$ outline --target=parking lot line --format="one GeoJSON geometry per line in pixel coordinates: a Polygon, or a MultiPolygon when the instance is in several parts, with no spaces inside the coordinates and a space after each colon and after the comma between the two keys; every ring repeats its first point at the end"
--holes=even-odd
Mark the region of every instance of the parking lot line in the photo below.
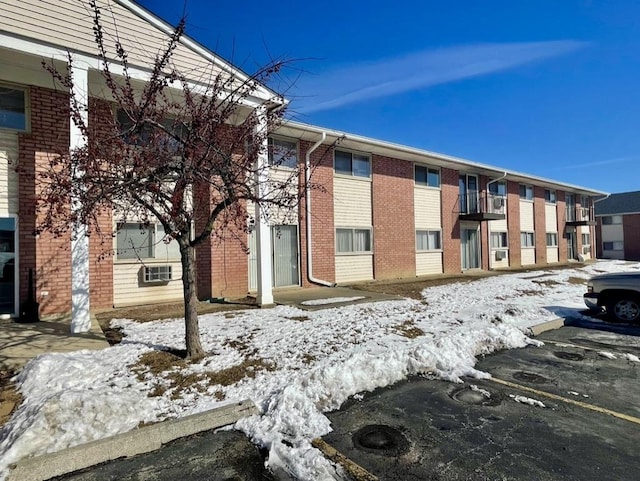
{"type": "Polygon", "coordinates": [[[489,379],[498,384],[531,393],[551,399],[564,402],[570,404],[586,409],[609,415],[640,425],[640,418],[621,413],[611,410],[590,404],[543,391],[533,388],[508,381],[493,377],[489,379]]]}
{"type": "Polygon", "coordinates": [[[364,468],[353,461],[320,438],[312,440],[312,446],[321,451],[327,459],[342,466],[351,478],[356,481],[378,481],[378,478],[364,468]]]}

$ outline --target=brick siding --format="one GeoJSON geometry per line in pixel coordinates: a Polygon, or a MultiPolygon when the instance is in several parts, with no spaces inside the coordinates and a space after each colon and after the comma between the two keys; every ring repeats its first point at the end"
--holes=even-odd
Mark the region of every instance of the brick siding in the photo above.
{"type": "Polygon", "coordinates": [[[459,171],[442,167],[441,175],[442,232],[443,254],[443,269],[445,274],[457,273],[461,273],[460,231],[459,210],[459,171]]]}
{"type": "Polygon", "coordinates": [[[544,187],[534,186],[534,220],[535,242],[535,261],[536,265],[543,265],[547,264],[546,233],[545,191],[544,187]]]}
{"type": "Polygon", "coordinates": [[[372,201],[374,252],[374,278],[378,280],[385,279],[415,276],[416,270],[415,239],[415,220],[413,200],[414,181],[413,176],[413,163],[381,156],[372,155],[372,201]]]}
{"type": "Polygon", "coordinates": [[[507,181],[507,219],[508,225],[509,267],[521,267],[521,262],[520,213],[520,204],[519,185],[517,182],[507,181]]]}

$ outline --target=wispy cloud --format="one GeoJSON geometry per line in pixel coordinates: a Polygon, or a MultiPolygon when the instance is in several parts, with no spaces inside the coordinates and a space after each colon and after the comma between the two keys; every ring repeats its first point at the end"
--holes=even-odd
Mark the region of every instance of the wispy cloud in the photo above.
{"type": "Polygon", "coordinates": [[[640,160],[640,156],[637,155],[633,156],[627,156],[603,160],[584,163],[574,164],[567,165],[550,169],[554,171],[564,170],[581,169],[591,167],[632,162],[637,163],[638,160],[640,160]]]}
{"type": "Polygon", "coordinates": [[[432,86],[507,70],[522,65],[573,52],[585,47],[589,43],[569,40],[557,41],[490,44],[478,44],[429,50],[371,62],[358,63],[345,67],[321,73],[316,76],[307,75],[299,80],[295,88],[295,99],[294,110],[300,113],[307,113],[333,109],[346,105],[432,86]]]}

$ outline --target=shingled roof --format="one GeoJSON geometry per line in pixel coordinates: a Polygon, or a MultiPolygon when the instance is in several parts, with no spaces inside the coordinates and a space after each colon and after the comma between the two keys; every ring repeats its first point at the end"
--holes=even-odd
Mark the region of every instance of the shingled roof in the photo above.
{"type": "Polygon", "coordinates": [[[631,192],[612,194],[607,198],[601,201],[597,201],[595,204],[595,215],[600,216],[635,213],[640,213],[640,191],[635,191],[631,192]]]}

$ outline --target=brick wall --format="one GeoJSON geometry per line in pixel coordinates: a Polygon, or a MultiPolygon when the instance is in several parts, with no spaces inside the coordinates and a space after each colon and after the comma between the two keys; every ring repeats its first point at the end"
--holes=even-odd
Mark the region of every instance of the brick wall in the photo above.
{"type": "Polygon", "coordinates": [[[456,273],[461,272],[460,233],[459,210],[458,200],[459,194],[459,171],[442,167],[441,172],[442,233],[443,249],[443,269],[445,274],[456,273]]]}
{"type": "MultiPolygon", "coordinates": [[[[311,194],[311,213],[313,269],[313,277],[320,280],[331,282],[335,282],[335,235],[333,197],[333,179],[334,173],[333,166],[334,146],[326,145],[321,145],[311,154],[310,161],[312,169],[310,182],[311,194]]],[[[302,285],[307,288],[316,285],[308,281],[306,251],[307,247],[306,238],[306,199],[303,198],[299,212],[301,268],[302,285]]],[[[304,162],[306,154],[313,144],[305,141],[300,141],[300,161],[304,162]]]]}
{"type": "Polygon", "coordinates": [[[44,233],[35,238],[34,233],[38,221],[36,217],[36,204],[38,180],[51,159],[60,153],[68,150],[69,142],[69,100],[67,94],[39,87],[30,87],[31,131],[19,135],[19,218],[19,268],[20,302],[24,301],[28,294],[28,270],[34,269],[37,299],[40,303],[40,314],[45,315],[71,311],[71,275],[70,234],[55,237],[49,233],[44,233]],[[49,293],[46,297],[42,297],[43,292],[49,293]]]}
{"type": "Polygon", "coordinates": [[[411,162],[376,155],[372,155],[372,199],[374,254],[374,278],[378,280],[383,279],[407,277],[415,276],[416,271],[415,258],[415,219],[413,201],[413,166],[411,162]]]}
{"type": "MultiPolygon", "coordinates": [[[[481,266],[483,270],[489,270],[490,264],[489,231],[489,221],[484,221],[479,223],[480,224],[481,266]]],[[[484,210],[488,205],[487,190],[487,185],[489,178],[485,176],[479,176],[479,191],[481,195],[479,199],[480,204],[484,203],[481,208],[484,210]]]]}
{"type": "Polygon", "coordinates": [[[566,232],[566,212],[565,191],[557,191],[557,199],[556,208],[558,224],[558,240],[559,258],[559,262],[564,263],[568,261],[567,257],[568,251],[566,232]]]}
{"type": "Polygon", "coordinates": [[[521,267],[521,262],[520,215],[520,206],[519,185],[517,182],[507,181],[507,209],[509,257],[509,263],[510,267],[521,267]]]}
{"type": "Polygon", "coordinates": [[[543,265],[547,264],[546,242],[546,221],[544,187],[534,186],[534,220],[535,242],[535,260],[537,265],[543,265]]]}
{"type": "Polygon", "coordinates": [[[637,261],[640,260],[640,214],[623,215],[624,250],[625,260],[633,260],[637,261]]]}
{"type": "MultiPolygon", "coordinates": [[[[100,212],[97,219],[98,224],[91,234],[89,241],[89,268],[90,290],[90,306],[91,310],[110,308],[113,304],[113,217],[111,212],[100,212]]],[[[113,113],[110,105],[106,100],[90,99],[89,106],[89,125],[90,135],[98,139],[112,132],[113,113]]]]}

